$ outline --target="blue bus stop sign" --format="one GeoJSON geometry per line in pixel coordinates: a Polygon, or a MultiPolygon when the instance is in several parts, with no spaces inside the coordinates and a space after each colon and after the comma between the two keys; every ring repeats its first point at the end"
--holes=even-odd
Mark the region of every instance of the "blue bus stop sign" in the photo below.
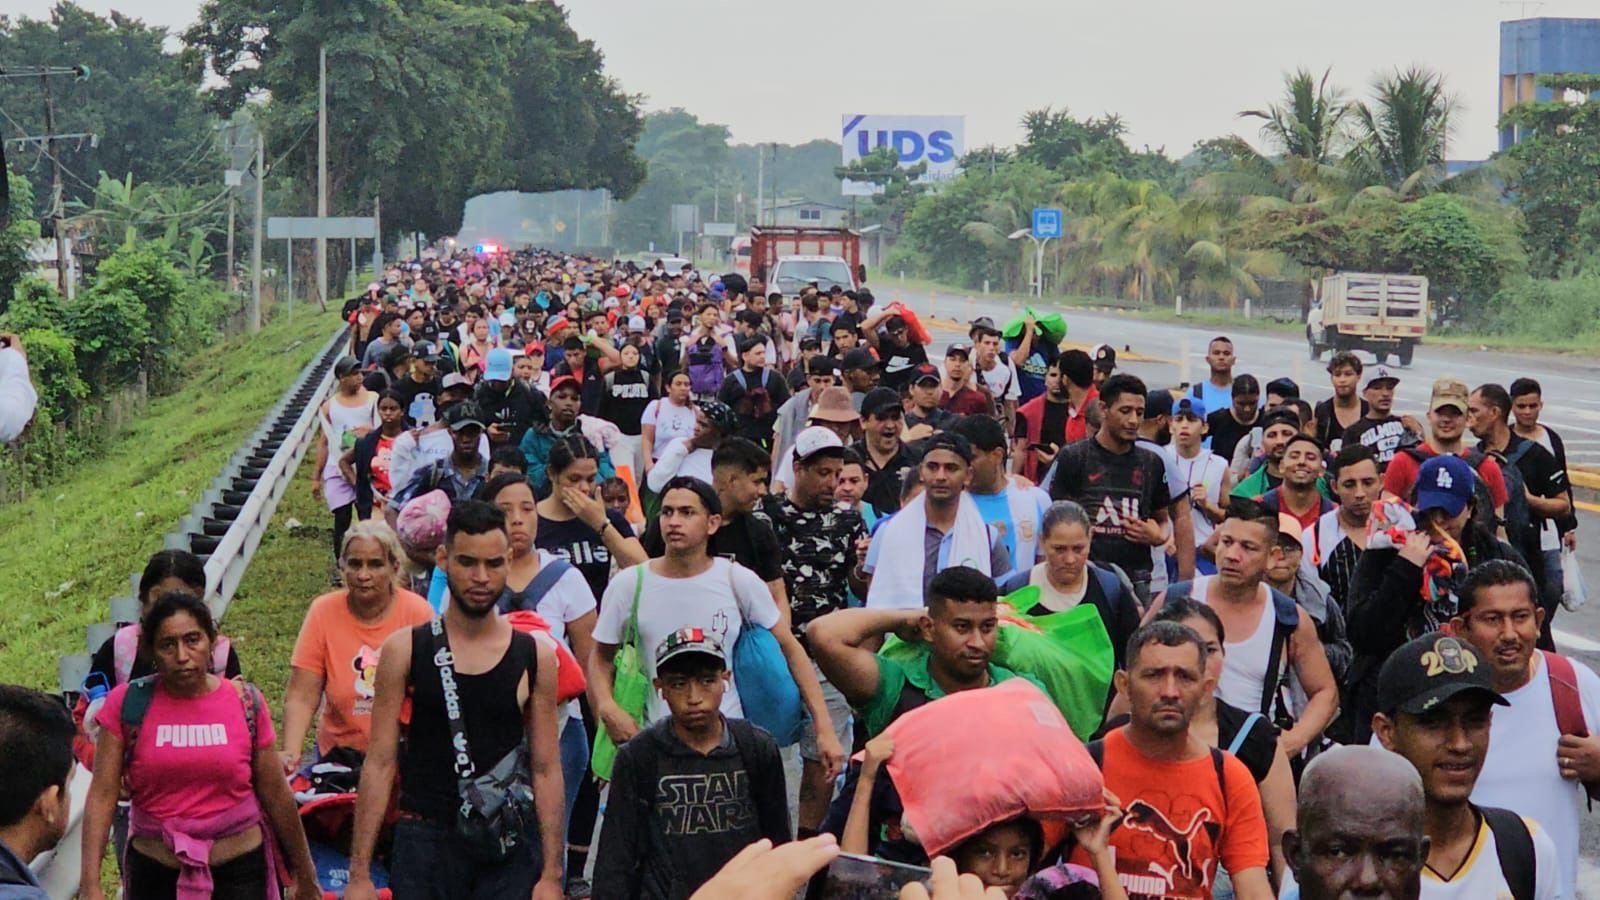
{"type": "Polygon", "coordinates": [[[1034,208],[1032,212],[1031,232],[1033,237],[1040,240],[1049,239],[1061,239],[1063,232],[1063,222],[1062,211],[1057,208],[1034,208]]]}

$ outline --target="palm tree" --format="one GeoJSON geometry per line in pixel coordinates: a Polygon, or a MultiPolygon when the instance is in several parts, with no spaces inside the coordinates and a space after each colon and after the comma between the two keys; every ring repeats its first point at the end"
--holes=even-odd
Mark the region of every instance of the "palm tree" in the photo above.
{"type": "Polygon", "coordinates": [[[1348,140],[1344,119],[1351,110],[1341,89],[1329,87],[1330,68],[1318,79],[1304,68],[1286,76],[1283,100],[1263,110],[1244,110],[1237,115],[1242,118],[1262,119],[1261,136],[1284,156],[1318,166],[1332,162],[1348,140]]]}
{"type": "Polygon", "coordinates": [[[1443,182],[1445,153],[1457,100],[1447,93],[1441,74],[1424,68],[1415,67],[1375,80],[1373,105],[1357,101],[1351,107],[1358,133],[1356,145],[1346,159],[1352,171],[1368,184],[1387,186],[1403,197],[1416,197],[1443,182]]]}

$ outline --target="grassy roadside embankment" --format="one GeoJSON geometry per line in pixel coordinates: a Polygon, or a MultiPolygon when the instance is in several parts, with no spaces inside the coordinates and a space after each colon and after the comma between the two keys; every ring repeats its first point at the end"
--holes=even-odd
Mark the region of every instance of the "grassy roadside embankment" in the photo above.
{"type": "Polygon", "coordinates": [[[55,691],[59,655],[84,651],[84,626],[106,618],[108,597],[129,591],[129,575],[140,570],[171,529],[336,327],[338,315],[306,307],[291,325],[279,318],[254,336],[235,337],[200,352],[189,362],[184,386],[174,394],[152,400],[143,416],[109,445],[104,455],[85,464],[67,479],[39,488],[25,501],[0,508],[0,571],[6,574],[0,588],[0,667],[4,680],[55,691]]]}

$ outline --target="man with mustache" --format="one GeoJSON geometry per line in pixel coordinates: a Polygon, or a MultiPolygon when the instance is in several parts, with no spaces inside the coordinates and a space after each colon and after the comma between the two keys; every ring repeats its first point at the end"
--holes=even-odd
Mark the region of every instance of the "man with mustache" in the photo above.
{"type": "MultiPolygon", "coordinates": [[[[1121,799],[1129,817],[1109,836],[1119,879],[1127,895],[1210,900],[1219,864],[1228,870],[1238,900],[1274,897],[1267,873],[1268,841],[1263,809],[1248,768],[1231,754],[1208,746],[1189,730],[1198,703],[1209,700],[1217,683],[1206,674],[1207,647],[1198,634],[1184,624],[1163,621],[1144,625],[1130,637],[1126,668],[1114,673],[1116,691],[1129,700],[1130,721],[1089,745],[1090,753],[1104,773],[1106,789],[1121,799]]],[[[1084,865],[1088,855],[1080,848],[1073,852],[1072,861],[1084,865]]]]}
{"type": "Polygon", "coordinates": [[[1475,648],[1492,686],[1510,705],[1495,712],[1489,733],[1490,743],[1472,798],[1475,803],[1509,808],[1537,821],[1553,843],[1559,861],[1563,896],[1574,897],[1579,846],[1580,806],[1584,786],[1600,779],[1600,738],[1576,736],[1578,729],[1593,735],[1600,723],[1600,678],[1583,663],[1535,648],[1543,616],[1532,577],[1520,564],[1505,559],[1475,565],[1458,594],[1460,611],[1452,621],[1453,633],[1475,648]]]}

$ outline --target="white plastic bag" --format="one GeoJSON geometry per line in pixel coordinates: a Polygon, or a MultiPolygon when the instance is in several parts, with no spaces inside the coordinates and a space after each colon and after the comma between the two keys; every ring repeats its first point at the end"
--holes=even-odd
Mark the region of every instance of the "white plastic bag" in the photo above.
{"type": "Polygon", "coordinates": [[[1587,601],[1586,589],[1578,558],[1574,551],[1564,547],[1561,552],[1561,561],[1563,582],[1562,605],[1569,611],[1575,612],[1583,608],[1587,601]]]}

